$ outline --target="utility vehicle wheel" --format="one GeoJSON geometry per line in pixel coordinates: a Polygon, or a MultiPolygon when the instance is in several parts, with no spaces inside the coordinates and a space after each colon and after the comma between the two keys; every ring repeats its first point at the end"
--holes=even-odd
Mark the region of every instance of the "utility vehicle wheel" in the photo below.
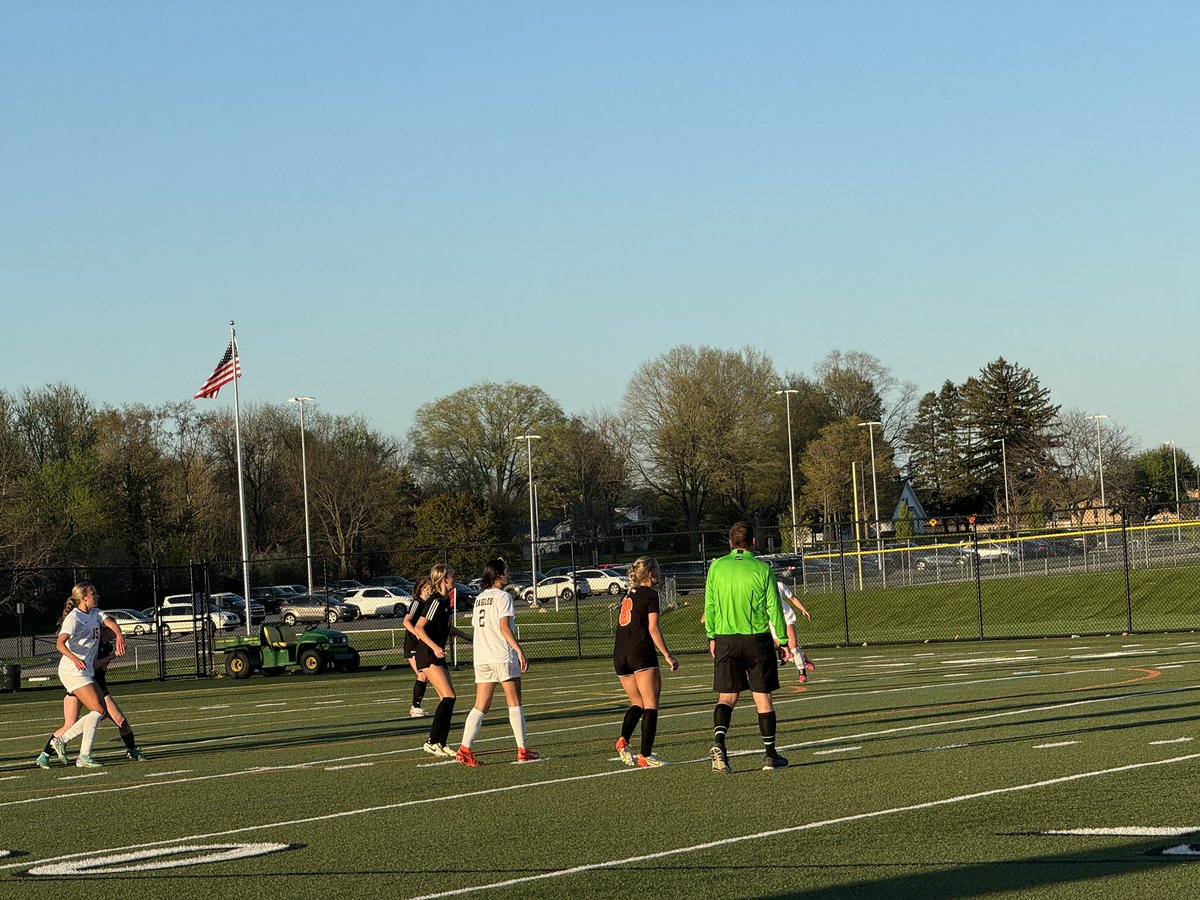
{"type": "Polygon", "coordinates": [[[318,650],[310,648],[303,650],[299,658],[299,664],[301,669],[305,674],[314,675],[320,674],[325,670],[326,664],[324,657],[318,650]]]}

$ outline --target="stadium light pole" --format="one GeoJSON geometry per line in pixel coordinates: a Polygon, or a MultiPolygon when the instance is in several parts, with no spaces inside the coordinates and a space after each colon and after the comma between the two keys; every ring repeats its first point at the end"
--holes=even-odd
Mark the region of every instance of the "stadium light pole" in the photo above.
{"type": "Polygon", "coordinates": [[[1177,529],[1177,543],[1181,541],[1181,509],[1180,500],[1178,463],[1176,442],[1173,440],[1165,442],[1171,445],[1173,462],[1175,503],[1176,507],[1177,529]]]}
{"type": "Polygon", "coordinates": [[[531,589],[534,606],[538,605],[537,586],[537,557],[536,548],[537,528],[535,502],[535,490],[532,463],[532,441],[541,439],[541,435],[531,434],[518,435],[514,440],[518,442],[522,441],[526,442],[529,486],[531,573],[531,589]]]}
{"type": "MultiPolygon", "coordinates": [[[[787,432],[789,476],[790,484],[791,524],[793,543],[793,553],[802,553],[799,548],[796,518],[796,503],[793,454],[793,441],[790,410],[790,396],[799,393],[799,389],[782,389],[774,391],[775,395],[783,395],[785,399],[787,432]]],[[[802,564],[802,579],[803,577],[803,562],[802,564]]]]}
{"type": "Polygon", "coordinates": [[[880,518],[878,500],[875,453],[873,437],[874,427],[883,425],[878,420],[860,423],[858,427],[867,427],[869,431],[870,443],[870,452],[872,472],[872,483],[874,506],[875,528],[877,541],[878,561],[882,577],[883,586],[886,587],[886,569],[882,552],[880,532],[880,518]]]}
{"type": "Polygon", "coordinates": [[[1105,414],[1087,415],[1087,419],[1095,421],[1098,459],[1098,467],[1101,507],[1104,512],[1105,522],[1105,528],[1103,532],[1103,539],[1104,549],[1108,550],[1107,519],[1107,515],[1103,467],[1100,426],[1102,420],[1110,417],[1105,414]]]}
{"type": "Polygon", "coordinates": [[[299,407],[301,439],[302,475],[302,485],[306,548],[307,585],[309,594],[313,594],[313,577],[311,543],[310,521],[307,482],[306,450],[304,412],[304,403],[314,401],[315,397],[303,396],[289,398],[289,402],[297,403],[299,407]]]}
{"type": "Polygon", "coordinates": [[[1004,493],[1006,520],[1006,526],[1012,531],[1011,513],[1009,499],[1009,482],[1007,465],[1006,446],[1006,441],[1003,437],[1000,439],[1002,452],[1002,463],[1004,487],[1004,493]]]}

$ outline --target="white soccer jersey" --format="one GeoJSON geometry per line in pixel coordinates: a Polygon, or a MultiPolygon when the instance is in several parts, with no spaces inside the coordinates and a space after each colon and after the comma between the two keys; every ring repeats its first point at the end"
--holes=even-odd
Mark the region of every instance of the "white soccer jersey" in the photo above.
{"type": "Polygon", "coordinates": [[[475,601],[472,615],[474,660],[476,664],[497,664],[517,661],[517,656],[500,631],[500,623],[503,618],[515,618],[513,598],[506,590],[498,588],[489,588],[479,593],[475,601]]]}
{"type": "MultiPolygon", "coordinates": [[[[102,620],[107,616],[99,609],[94,607],[90,612],[84,612],[77,608],[72,610],[65,619],[58,633],[68,635],[67,648],[86,663],[82,674],[90,676],[94,674],[93,667],[100,640],[102,620]]],[[[78,671],[70,660],[64,655],[60,663],[60,668],[65,664],[72,673],[78,671]]]]}

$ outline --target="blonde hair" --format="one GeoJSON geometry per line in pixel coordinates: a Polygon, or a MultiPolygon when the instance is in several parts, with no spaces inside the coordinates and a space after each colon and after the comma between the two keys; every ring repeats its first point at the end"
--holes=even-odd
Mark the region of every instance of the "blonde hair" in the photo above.
{"type": "Polygon", "coordinates": [[[433,583],[434,589],[440,593],[443,583],[446,578],[453,578],[455,573],[453,568],[447,564],[441,563],[434,565],[430,571],[429,577],[433,583]]]}
{"type": "Polygon", "coordinates": [[[649,576],[654,584],[661,580],[661,570],[658,561],[651,557],[640,557],[628,567],[628,575],[631,588],[638,586],[649,576]]]}
{"type": "Polygon", "coordinates": [[[73,586],[71,593],[64,606],[63,611],[58,621],[58,625],[61,625],[70,612],[77,608],[83,600],[85,596],[89,591],[95,594],[95,588],[93,584],[85,581],[77,583],[73,586]]]}

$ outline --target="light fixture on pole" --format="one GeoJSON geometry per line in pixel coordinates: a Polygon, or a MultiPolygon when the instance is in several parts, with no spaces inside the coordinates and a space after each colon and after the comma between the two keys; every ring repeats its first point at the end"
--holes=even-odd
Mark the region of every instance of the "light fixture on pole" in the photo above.
{"type": "MultiPolygon", "coordinates": [[[[788,458],[791,504],[792,553],[802,553],[799,547],[796,517],[796,502],[793,453],[793,442],[790,411],[790,396],[799,393],[798,389],[783,389],[774,391],[775,395],[783,395],[785,400],[788,448],[788,458]]],[[[803,562],[802,564],[802,578],[803,576],[803,562]]]]}
{"type": "Polygon", "coordinates": [[[1174,489],[1176,510],[1177,530],[1177,542],[1181,541],[1181,511],[1179,485],[1179,473],[1178,466],[1177,449],[1175,441],[1171,440],[1166,442],[1172,449],[1174,480],[1174,489]]]}
{"type": "Polygon", "coordinates": [[[314,588],[313,579],[311,541],[307,480],[306,450],[304,412],[304,403],[314,401],[315,397],[303,396],[289,398],[289,402],[299,404],[301,438],[302,482],[306,551],[307,585],[309,594],[313,593],[314,588]]]}
{"type": "Polygon", "coordinates": [[[869,431],[870,443],[870,452],[872,472],[872,483],[874,506],[875,528],[878,554],[877,559],[883,579],[883,584],[886,588],[886,568],[883,561],[880,533],[880,518],[878,500],[876,469],[873,435],[874,427],[883,425],[880,421],[861,422],[857,427],[867,427],[869,431]]]}
{"type": "MultiPolygon", "coordinates": [[[[1101,508],[1105,517],[1105,526],[1107,526],[1107,514],[1101,442],[1100,427],[1101,420],[1109,418],[1106,414],[1087,415],[1087,419],[1095,421],[1096,429],[1096,434],[1101,508]]],[[[1104,528],[1103,535],[1104,550],[1108,550],[1107,527],[1104,528]]]]}
{"type": "Polygon", "coordinates": [[[526,442],[529,483],[531,575],[531,589],[534,606],[538,603],[537,592],[537,554],[536,550],[537,534],[537,525],[535,503],[535,489],[532,464],[532,441],[541,439],[540,435],[532,434],[518,435],[514,440],[518,442],[522,441],[526,442]]]}

